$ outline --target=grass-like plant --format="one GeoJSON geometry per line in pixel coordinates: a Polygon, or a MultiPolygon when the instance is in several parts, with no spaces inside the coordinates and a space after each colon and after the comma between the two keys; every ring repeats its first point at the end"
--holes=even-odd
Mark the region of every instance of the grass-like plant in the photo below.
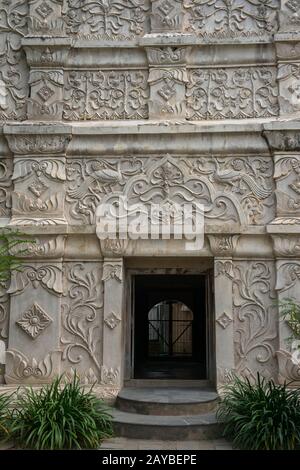
{"type": "Polygon", "coordinates": [[[9,428],[8,411],[10,400],[11,397],[6,394],[0,394],[0,441],[8,439],[10,436],[9,428]]]}
{"type": "Polygon", "coordinates": [[[232,383],[225,386],[224,393],[218,409],[217,416],[225,424],[224,435],[232,441],[234,446],[240,449],[261,450],[292,450],[300,444],[300,390],[290,389],[285,385],[276,385],[272,380],[268,381],[258,375],[256,384],[251,384],[249,380],[234,377],[232,383]]]}
{"type": "Polygon", "coordinates": [[[86,391],[80,386],[78,378],[75,376],[71,383],[63,383],[63,377],[56,378],[53,383],[38,390],[30,388],[25,390],[23,394],[19,397],[15,407],[11,414],[11,431],[12,437],[20,447],[35,449],[88,449],[97,448],[103,439],[112,435],[111,417],[108,410],[103,401],[96,397],[92,390],[86,391]]]}

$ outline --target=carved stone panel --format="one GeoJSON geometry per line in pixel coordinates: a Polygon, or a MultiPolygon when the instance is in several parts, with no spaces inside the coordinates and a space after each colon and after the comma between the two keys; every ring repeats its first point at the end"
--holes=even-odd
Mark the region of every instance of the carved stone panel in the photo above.
{"type": "Polygon", "coordinates": [[[82,0],[78,1],[70,0],[66,0],[66,5],[64,9],[63,16],[66,25],[67,33],[78,38],[114,40],[126,40],[141,36],[146,32],[147,24],[147,17],[150,7],[148,0],[127,0],[126,2],[121,0],[82,0]]]}
{"type": "Polygon", "coordinates": [[[71,377],[76,372],[83,383],[93,383],[100,379],[102,362],[103,294],[103,286],[101,281],[102,273],[102,267],[97,263],[89,263],[69,262],[65,263],[64,280],[64,293],[62,313],[62,328],[60,341],[62,350],[62,369],[71,377]]]}
{"type": "Polygon", "coordinates": [[[207,224],[214,224],[235,223],[243,225],[262,225],[271,221],[274,217],[273,207],[274,201],[274,191],[272,178],[273,170],[271,157],[176,157],[158,155],[150,157],[120,158],[70,160],[67,164],[67,210],[69,220],[76,224],[94,224],[96,208],[102,202],[109,202],[120,196],[126,196],[129,202],[133,204],[140,202],[147,204],[151,201],[158,202],[169,200],[179,203],[184,203],[192,200],[204,204],[205,214],[207,224]]]}
{"type": "Polygon", "coordinates": [[[278,314],[277,307],[275,303],[275,269],[274,262],[270,261],[239,261],[234,263],[233,270],[233,295],[234,311],[235,357],[236,369],[239,374],[247,377],[252,380],[256,380],[256,371],[268,378],[277,376],[277,365],[275,353],[278,348],[278,314]]]}
{"type": "Polygon", "coordinates": [[[60,37],[65,35],[65,24],[62,17],[62,9],[64,0],[30,0],[29,3],[30,7],[29,16],[29,31],[32,36],[49,36],[60,37]]]}
{"type": "Polygon", "coordinates": [[[272,222],[275,224],[294,224],[300,222],[300,158],[297,154],[293,155],[284,154],[275,156],[275,168],[274,177],[276,184],[276,219],[272,222]]]}
{"type": "Polygon", "coordinates": [[[12,178],[14,182],[14,190],[12,198],[13,202],[12,207],[12,225],[53,225],[65,223],[64,214],[64,182],[66,178],[65,173],[65,165],[63,157],[43,159],[42,158],[34,159],[27,158],[23,159],[18,157],[14,159],[14,173],[12,178]]]}
{"type": "Polygon", "coordinates": [[[62,286],[62,272],[61,263],[51,262],[24,264],[21,272],[13,272],[10,288],[7,292],[11,295],[10,302],[10,313],[8,346],[6,370],[6,383],[43,383],[51,381],[55,375],[60,374],[60,354],[59,350],[60,318],[62,286]]]}
{"type": "Polygon", "coordinates": [[[202,120],[239,119],[265,117],[274,116],[278,116],[278,107],[276,77],[276,73],[275,68],[269,67],[239,67],[241,68],[229,67],[231,68],[199,69],[191,69],[189,72],[189,82],[187,85],[187,119],[192,120],[202,120]]]}
{"type": "Polygon", "coordinates": [[[246,40],[253,37],[269,37],[277,28],[277,11],[280,0],[269,0],[265,2],[246,0],[242,2],[235,0],[225,1],[227,0],[185,0],[184,5],[186,13],[185,27],[185,31],[191,32],[203,38],[213,40],[227,38],[243,38],[246,40]]]}
{"type": "Polygon", "coordinates": [[[12,159],[0,159],[0,219],[1,217],[5,218],[10,216],[11,212],[11,202],[12,180],[11,182],[12,174],[12,159]]]}
{"type": "Polygon", "coordinates": [[[281,115],[296,115],[296,116],[300,114],[300,64],[294,63],[290,63],[286,64],[279,64],[278,69],[279,90],[280,94],[279,98],[280,112],[281,115]]]}
{"type": "Polygon", "coordinates": [[[142,70],[120,71],[114,70],[106,71],[71,71],[66,73],[64,95],[64,111],[63,116],[65,120],[109,120],[132,119],[144,119],[148,117],[147,99],[148,97],[147,72],[142,70]]]}
{"type": "Polygon", "coordinates": [[[151,0],[152,4],[151,19],[151,32],[155,33],[172,32],[179,32],[182,30],[184,17],[183,2],[182,0],[151,0]]]}
{"type": "Polygon", "coordinates": [[[26,34],[27,30],[28,4],[27,0],[21,0],[17,2],[1,2],[0,21],[0,63],[1,67],[0,82],[0,121],[13,120],[21,121],[26,119],[26,101],[28,94],[28,69],[24,52],[21,47],[21,39],[26,34]]]}

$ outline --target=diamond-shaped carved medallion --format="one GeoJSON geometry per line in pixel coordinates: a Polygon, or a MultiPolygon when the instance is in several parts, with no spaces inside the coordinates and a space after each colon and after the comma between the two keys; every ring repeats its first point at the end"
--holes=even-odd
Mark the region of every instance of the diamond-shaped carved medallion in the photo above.
{"type": "Polygon", "coordinates": [[[35,303],[22,315],[21,319],[16,322],[32,339],[35,339],[44,329],[48,327],[52,320],[42,308],[36,303],[35,303]]]}
{"type": "Polygon", "coordinates": [[[44,102],[45,102],[51,98],[54,94],[54,92],[51,88],[46,85],[44,85],[37,93],[44,102]]]}
{"type": "Polygon", "coordinates": [[[159,91],[158,89],[158,93],[166,102],[176,94],[176,92],[174,88],[174,83],[171,81],[165,81],[165,83],[159,91]]]}
{"type": "Polygon", "coordinates": [[[39,180],[34,180],[28,187],[28,188],[35,196],[39,198],[48,188],[48,187],[43,181],[39,180]]]}
{"type": "Polygon", "coordinates": [[[163,15],[168,16],[174,8],[174,7],[170,1],[168,0],[167,0],[163,2],[158,8],[163,15]]]}
{"type": "Polygon", "coordinates": [[[47,2],[44,1],[37,7],[35,11],[39,14],[38,15],[44,19],[46,18],[54,11],[47,2]]]}
{"type": "Polygon", "coordinates": [[[104,321],[106,324],[110,329],[114,329],[121,321],[121,319],[113,312],[111,312],[105,319],[104,321]]]}
{"type": "Polygon", "coordinates": [[[219,325],[224,329],[226,329],[232,321],[232,318],[225,312],[219,316],[217,320],[216,320],[219,325]]]}

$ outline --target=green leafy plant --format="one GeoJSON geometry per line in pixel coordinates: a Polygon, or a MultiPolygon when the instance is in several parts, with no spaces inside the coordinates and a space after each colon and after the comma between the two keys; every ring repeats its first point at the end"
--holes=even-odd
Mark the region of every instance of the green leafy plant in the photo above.
{"type": "Polygon", "coordinates": [[[292,331],[292,336],[288,340],[292,340],[295,338],[300,338],[300,304],[294,299],[290,298],[286,298],[279,302],[279,309],[282,316],[288,323],[292,331]]]}
{"type": "Polygon", "coordinates": [[[241,449],[260,450],[291,450],[300,444],[300,391],[288,388],[287,384],[277,386],[272,380],[267,381],[258,374],[256,384],[251,384],[249,380],[234,377],[232,383],[225,386],[224,391],[217,413],[218,419],[224,423],[224,435],[233,441],[233,445],[241,449]]]}
{"type": "Polygon", "coordinates": [[[11,396],[10,396],[6,394],[0,394],[0,440],[5,440],[9,438],[10,437],[9,426],[8,412],[10,401],[11,396]]]}
{"type": "MultiPolygon", "coordinates": [[[[0,230],[0,286],[4,286],[9,279],[12,271],[21,270],[22,265],[22,261],[19,256],[27,252],[26,248],[22,248],[28,243],[28,240],[22,238],[22,234],[17,231],[13,231],[8,228],[4,228],[0,230]]],[[[30,241],[30,243],[34,243],[34,241],[30,241]]]]}
{"type": "Polygon", "coordinates": [[[90,388],[88,392],[80,386],[78,378],[75,376],[72,382],[64,384],[61,376],[40,390],[28,389],[20,396],[11,414],[11,430],[13,439],[23,448],[42,449],[68,449],[97,448],[101,440],[112,435],[111,417],[108,409],[101,400],[96,397],[90,388]]]}

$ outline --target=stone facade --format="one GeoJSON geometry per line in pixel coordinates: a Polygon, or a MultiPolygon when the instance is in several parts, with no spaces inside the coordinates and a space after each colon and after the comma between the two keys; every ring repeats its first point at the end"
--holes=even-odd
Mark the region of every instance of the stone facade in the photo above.
{"type": "Polygon", "coordinates": [[[292,362],[287,339],[291,333],[287,323],[280,319],[276,300],[291,297],[300,298],[300,2],[291,0],[216,1],[211,0],[23,0],[16,2],[0,0],[0,120],[0,225],[18,228],[37,243],[29,243],[23,271],[13,275],[10,285],[0,291],[0,359],[7,364],[0,366],[1,382],[9,384],[40,384],[49,382],[56,374],[64,372],[71,378],[77,370],[83,383],[99,383],[104,396],[116,395],[125,380],[133,377],[130,362],[130,310],[128,297],[130,268],[138,272],[157,269],[201,271],[213,265],[214,308],[210,328],[212,343],[209,377],[218,386],[229,380],[232,371],[254,379],[257,371],[276,380],[300,380],[300,368],[292,362]],[[131,203],[148,201],[155,197],[179,202],[198,201],[205,206],[205,244],[201,250],[188,255],[182,240],[100,241],[96,234],[96,210],[101,202],[110,200],[118,195],[126,195],[131,203]]]}

